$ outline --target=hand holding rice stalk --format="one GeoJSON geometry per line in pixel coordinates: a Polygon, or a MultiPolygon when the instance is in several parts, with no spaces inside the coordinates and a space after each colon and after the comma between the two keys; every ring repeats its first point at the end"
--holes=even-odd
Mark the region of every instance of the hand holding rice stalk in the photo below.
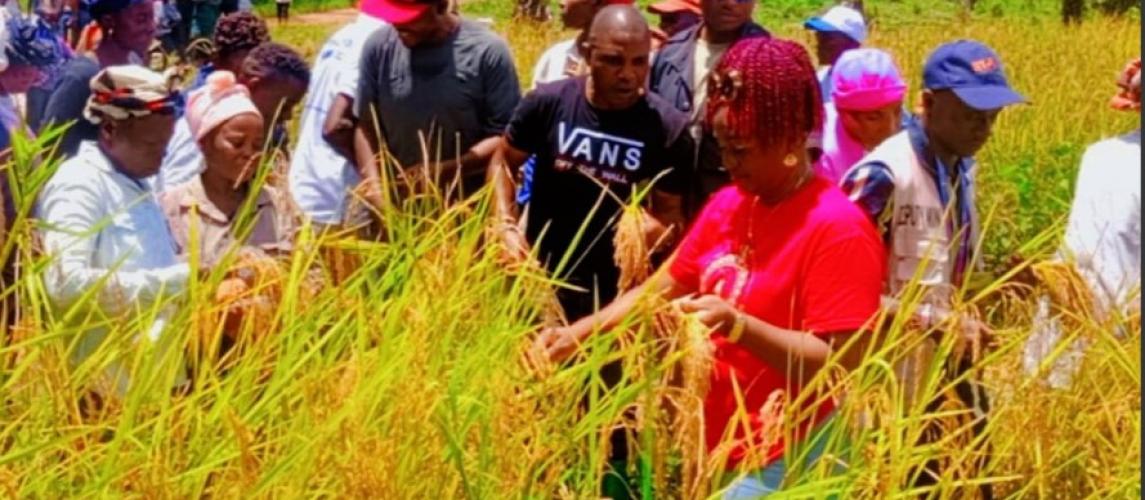
{"type": "Polygon", "coordinates": [[[243,335],[249,332],[249,341],[257,341],[273,327],[273,320],[277,306],[282,297],[285,269],[281,262],[260,250],[252,248],[243,248],[239,252],[226,277],[219,285],[214,298],[221,316],[217,321],[222,324],[222,331],[225,337],[236,342],[244,340],[243,335]]]}

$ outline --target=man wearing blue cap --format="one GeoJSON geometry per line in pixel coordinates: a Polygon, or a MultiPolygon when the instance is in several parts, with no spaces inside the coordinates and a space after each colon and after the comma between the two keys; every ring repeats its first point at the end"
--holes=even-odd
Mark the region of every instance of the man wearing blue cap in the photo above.
{"type": "MultiPolygon", "coordinates": [[[[960,40],[941,46],[931,54],[924,67],[922,114],[906,125],[905,130],[883,143],[843,176],[842,187],[854,201],[872,217],[883,234],[888,252],[884,305],[893,313],[911,314],[912,324],[925,330],[944,333],[957,326],[953,376],[965,371],[971,363],[966,354],[987,330],[981,323],[952,312],[953,297],[963,285],[975,260],[978,226],[974,186],[975,155],[986,143],[1001,109],[1026,100],[1009,86],[1000,58],[992,49],[976,41],[960,40]],[[907,305],[899,299],[918,296],[922,298],[907,305]]],[[[933,338],[908,355],[897,369],[910,401],[925,381],[938,340],[933,338]]],[[[975,410],[977,433],[984,429],[987,400],[977,384],[966,382],[954,386],[961,400],[975,410]]],[[[932,475],[922,473],[923,483],[932,475]]]]}
{"type": "Polygon", "coordinates": [[[828,103],[832,100],[831,73],[835,63],[844,52],[860,47],[867,39],[867,26],[862,14],[850,6],[840,5],[832,8],[822,15],[813,17],[804,22],[804,27],[815,33],[817,60],[822,67],[817,73],[820,85],[823,102],[828,103]]]}

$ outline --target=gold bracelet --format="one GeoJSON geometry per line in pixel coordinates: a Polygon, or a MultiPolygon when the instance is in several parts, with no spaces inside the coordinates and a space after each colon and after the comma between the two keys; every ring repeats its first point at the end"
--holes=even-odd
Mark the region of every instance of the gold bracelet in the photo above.
{"type": "Polygon", "coordinates": [[[736,318],[731,329],[726,336],[727,341],[734,344],[738,342],[742,336],[746,328],[747,319],[745,315],[737,311],[736,314],[736,318]]]}

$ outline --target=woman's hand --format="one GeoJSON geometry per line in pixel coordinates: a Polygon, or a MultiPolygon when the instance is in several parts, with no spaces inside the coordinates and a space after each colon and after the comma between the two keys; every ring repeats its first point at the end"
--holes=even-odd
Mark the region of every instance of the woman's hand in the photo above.
{"type": "Polygon", "coordinates": [[[735,323],[738,312],[735,307],[719,296],[710,294],[697,297],[689,296],[678,299],[677,302],[683,312],[695,314],[696,318],[706,326],[714,330],[726,331],[735,323]]]}
{"type": "Polygon", "coordinates": [[[503,246],[502,251],[502,257],[510,266],[523,264],[530,258],[529,249],[529,245],[524,235],[520,229],[516,224],[506,221],[498,224],[498,230],[501,236],[503,246]]]}
{"type": "Polygon", "coordinates": [[[569,327],[554,327],[543,329],[534,342],[532,351],[535,359],[556,363],[562,362],[575,353],[580,344],[580,337],[569,327]]]}

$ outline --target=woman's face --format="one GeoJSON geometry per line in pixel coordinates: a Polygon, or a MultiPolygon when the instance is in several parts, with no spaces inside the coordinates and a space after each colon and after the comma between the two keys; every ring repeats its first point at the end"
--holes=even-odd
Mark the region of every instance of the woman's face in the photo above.
{"type": "Polygon", "coordinates": [[[136,179],[150,177],[158,172],[164,156],[167,144],[172,136],[176,119],[173,114],[152,114],[140,117],[133,117],[123,120],[106,122],[101,129],[101,141],[109,155],[124,173],[136,179]]]}
{"type": "Polygon", "coordinates": [[[25,65],[15,65],[9,67],[0,74],[0,91],[9,94],[18,94],[25,93],[38,83],[43,79],[43,74],[40,70],[33,66],[25,65]]]}
{"type": "Polygon", "coordinates": [[[206,164],[207,171],[228,181],[236,187],[249,181],[253,176],[258,165],[261,150],[264,144],[263,119],[254,113],[245,113],[232,118],[207,134],[200,143],[206,164]]]}
{"type": "Polygon", "coordinates": [[[713,118],[713,132],[720,146],[722,162],[736,184],[746,191],[766,197],[779,194],[790,185],[792,177],[797,173],[797,168],[786,168],[783,163],[788,154],[805,155],[807,151],[801,146],[796,146],[792,149],[781,146],[766,146],[756,137],[740,135],[729,127],[727,116],[729,108],[723,107],[713,118]]]}
{"type": "Polygon", "coordinates": [[[841,123],[846,133],[852,138],[862,145],[865,150],[870,151],[899,131],[901,124],[902,102],[891,104],[879,109],[868,111],[860,111],[838,110],[841,123]]]}
{"type": "Polygon", "coordinates": [[[132,5],[121,11],[110,16],[113,20],[110,28],[111,36],[120,46],[128,49],[140,55],[145,55],[155,37],[156,29],[154,15],[154,8],[152,2],[141,2],[132,5]]]}

